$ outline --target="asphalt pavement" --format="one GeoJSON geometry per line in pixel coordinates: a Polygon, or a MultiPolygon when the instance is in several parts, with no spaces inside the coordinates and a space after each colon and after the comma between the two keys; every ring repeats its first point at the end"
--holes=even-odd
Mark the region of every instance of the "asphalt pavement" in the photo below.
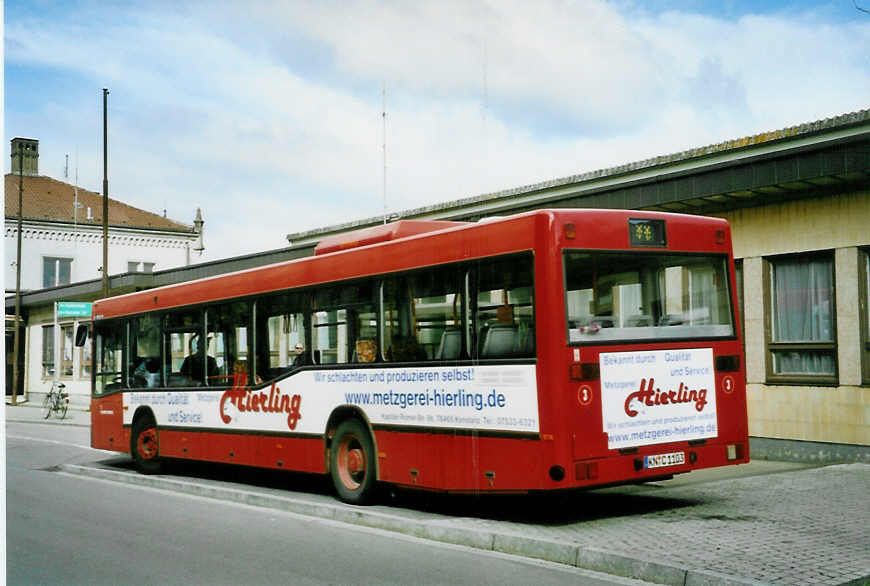
{"type": "MultiPolygon", "coordinates": [[[[126,456],[111,457],[102,453],[90,463],[65,465],[62,472],[176,491],[394,531],[419,537],[557,562],[606,573],[664,584],[720,584],[833,585],[870,584],[870,464],[844,464],[816,467],[787,462],[755,461],[741,467],[693,472],[668,481],[582,492],[553,493],[541,496],[449,496],[397,491],[384,497],[384,504],[357,508],[337,501],[321,483],[307,476],[218,466],[176,465],[160,476],[142,476],[133,471],[126,456]]],[[[37,405],[5,406],[6,421],[47,423],[53,425],[90,426],[90,413],[70,408],[65,419],[43,418],[37,405]]]]}

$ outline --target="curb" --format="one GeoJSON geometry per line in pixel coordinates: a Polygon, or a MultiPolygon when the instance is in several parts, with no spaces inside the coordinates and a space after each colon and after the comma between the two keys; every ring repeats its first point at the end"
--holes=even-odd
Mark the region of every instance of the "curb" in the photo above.
{"type": "Polygon", "coordinates": [[[69,426],[82,427],[91,427],[89,409],[78,407],[70,406],[67,414],[65,418],[60,419],[53,415],[46,419],[41,416],[41,406],[28,402],[24,402],[14,406],[7,400],[4,411],[4,419],[6,422],[23,423],[32,423],[69,426]],[[84,418],[84,422],[76,422],[76,419],[81,419],[84,418]],[[29,412],[31,415],[24,415],[29,412]]]}
{"type": "Polygon", "coordinates": [[[76,423],[69,417],[62,419],[57,419],[55,416],[48,419],[32,419],[8,417],[8,410],[5,419],[6,422],[31,424],[43,424],[63,426],[70,426],[86,428],[90,428],[91,426],[90,422],[86,423],[76,423]]]}
{"type": "Polygon", "coordinates": [[[313,503],[287,496],[279,496],[232,488],[211,486],[167,478],[73,464],[64,464],[59,467],[60,471],[76,475],[129,484],[144,486],[213,499],[284,511],[302,515],[369,527],[436,541],[553,562],[622,577],[675,586],[711,585],[718,586],[761,586],[762,583],[707,571],[681,567],[651,560],[640,559],[593,548],[515,534],[452,526],[449,520],[418,520],[344,504],[313,503]]]}

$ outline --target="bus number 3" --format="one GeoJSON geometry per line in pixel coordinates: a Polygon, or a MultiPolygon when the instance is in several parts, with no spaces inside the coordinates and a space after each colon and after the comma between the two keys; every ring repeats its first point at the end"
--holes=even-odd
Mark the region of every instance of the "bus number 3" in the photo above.
{"type": "Polygon", "coordinates": [[[592,392],[591,388],[587,385],[581,385],[578,390],[578,399],[579,403],[583,406],[587,406],[591,403],[592,399],[592,392]]]}

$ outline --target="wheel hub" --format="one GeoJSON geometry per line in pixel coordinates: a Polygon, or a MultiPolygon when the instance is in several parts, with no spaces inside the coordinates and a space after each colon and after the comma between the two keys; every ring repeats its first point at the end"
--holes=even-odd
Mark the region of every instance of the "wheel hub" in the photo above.
{"type": "Polygon", "coordinates": [[[157,436],[155,428],[151,428],[141,433],[138,439],[137,446],[139,455],[144,459],[150,459],[155,457],[157,453],[157,436]]]}
{"type": "Polygon", "coordinates": [[[365,470],[365,462],[363,453],[361,449],[352,449],[348,451],[347,467],[348,472],[352,475],[356,475],[365,470]]]}

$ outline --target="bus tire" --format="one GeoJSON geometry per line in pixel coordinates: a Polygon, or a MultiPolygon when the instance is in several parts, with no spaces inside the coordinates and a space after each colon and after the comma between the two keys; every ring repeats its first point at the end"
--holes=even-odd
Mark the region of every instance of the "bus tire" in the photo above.
{"type": "Polygon", "coordinates": [[[358,505],[368,503],[373,496],[376,483],[376,474],[374,446],[371,436],[365,426],[357,419],[352,418],[342,421],[337,427],[331,443],[330,456],[330,474],[339,498],[346,503],[358,505]]]}
{"type": "Polygon", "coordinates": [[[144,474],[155,474],[161,472],[163,463],[159,455],[159,440],[157,426],[153,419],[149,417],[139,417],[133,423],[131,435],[131,455],[138,470],[144,474]]]}

